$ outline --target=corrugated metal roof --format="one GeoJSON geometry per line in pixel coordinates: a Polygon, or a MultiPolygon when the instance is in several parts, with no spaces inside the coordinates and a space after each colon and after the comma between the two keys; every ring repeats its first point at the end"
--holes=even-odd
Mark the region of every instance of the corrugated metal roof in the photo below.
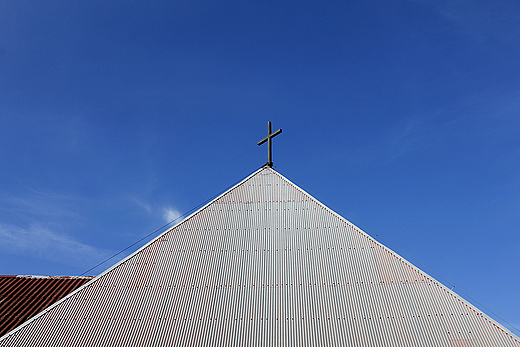
{"type": "Polygon", "coordinates": [[[459,296],[331,210],[269,167],[264,167],[84,286],[70,294],[0,340],[2,346],[201,346],[386,346],[520,346],[520,339],[459,296]]]}
{"type": "Polygon", "coordinates": [[[74,290],[94,277],[43,276],[0,275],[0,336],[2,336],[74,290]]]}

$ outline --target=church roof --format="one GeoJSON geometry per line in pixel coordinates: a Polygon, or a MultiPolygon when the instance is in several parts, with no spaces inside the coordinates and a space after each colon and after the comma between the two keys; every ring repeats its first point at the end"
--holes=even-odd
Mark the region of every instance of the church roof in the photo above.
{"type": "Polygon", "coordinates": [[[519,338],[452,291],[318,201],[270,167],[265,166],[137,251],[0,339],[0,346],[202,346],[386,346],[520,346],[519,338]]]}

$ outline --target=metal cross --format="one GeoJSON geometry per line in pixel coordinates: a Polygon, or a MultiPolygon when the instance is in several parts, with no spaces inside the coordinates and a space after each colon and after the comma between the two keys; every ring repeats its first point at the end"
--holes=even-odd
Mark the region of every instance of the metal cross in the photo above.
{"type": "Polygon", "coordinates": [[[267,140],[268,144],[268,159],[267,164],[270,168],[271,167],[273,166],[272,157],[272,138],[281,133],[282,133],[282,129],[279,129],[273,133],[271,133],[271,123],[272,122],[268,121],[268,136],[258,142],[259,146],[266,142],[267,140]]]}

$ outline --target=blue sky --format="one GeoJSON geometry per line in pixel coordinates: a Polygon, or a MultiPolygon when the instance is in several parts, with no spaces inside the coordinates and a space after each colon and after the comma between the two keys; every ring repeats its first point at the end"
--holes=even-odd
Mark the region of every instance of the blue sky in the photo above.
{"type": "MultiPolygon", "coordinates": [[[[266,135],[268,119],[284,132],[274,140],[274,167],[337,212],[424,269],[438,275],[514,325],[520,328],[520,63],[520,3],[516,1],[322,1],[156,1],[151,4],[139,1],[0,1],[0,274],[78,275],[258,169],[266,160],[266,149],[255,144],[266,135]]],[[[97,274],[113,264],[113,260],[88,273],[97,274]]]]}

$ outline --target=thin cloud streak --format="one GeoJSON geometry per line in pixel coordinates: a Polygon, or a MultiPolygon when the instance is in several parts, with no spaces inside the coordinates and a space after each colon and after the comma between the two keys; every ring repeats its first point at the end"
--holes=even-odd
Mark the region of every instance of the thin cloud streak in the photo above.
{"type": "Polygon", "coordinates": [[[141,208],[149,214],[153,213],[153,209],[151,205],[147,202],[140,199],[136,197],[130,197],[129,200],[140,208],[141,208]]]}
{"type": "Polygon", "coordinates": [[[517,29],[519,22],[517,14],[518,4],[514,1],[491,2],[485,3],[483,2],[455,0],[440,0],[436,1],[422,0],[409,0],[409,2],[420,4],[430,9],[458,29],[475,44],[483,46],[486,43],[497,40],[504,43],[512,43],[517,37],[517,29]]]}
{"type": "Polygon", "coordinates": [[[43,199],[35,197],[31,198],[13,197],[15,198],[7,198],[3,199],[1,209],[7,212],[21,214],[38,218],[42,218],[53,219],[57,218],[61,219],[66,218],[78,218],[77,214],[64,206],[64,204],[51,201],[48,199],[43,199]]]}
{"type": "Polygon", "coordinates": [[[48,260],[60,263],[72,264],[84,266],[100,261],[112,254],[109,251],[97,248],[77,241],[65,234],[56,232],[46,227],[34,224],[26,228],[22,228],[11,225],[4,224],[0,224],[0,249],[3,253],[7,253],[21,255],[28,255],[36,258],[48,260]]]}

